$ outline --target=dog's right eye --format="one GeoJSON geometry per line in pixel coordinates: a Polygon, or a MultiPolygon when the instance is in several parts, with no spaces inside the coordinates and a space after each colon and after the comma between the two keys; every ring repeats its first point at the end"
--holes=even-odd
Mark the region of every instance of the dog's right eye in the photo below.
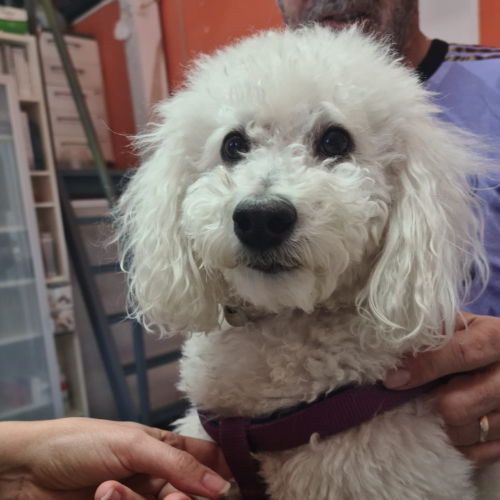
{"type": "Polygon", "coordinates": [[[232,132],[226,136],[223,142],[221,150],[221,156],[223,160],[230,162],[234,162],[240,160],[243,156],[243,155],[249,151],[249,146],[247,141],[242,135],[238,133],[232,132]]]}
{"type": "Polygon", "coordinates": [[[318,144],[318,152],[322,155],[328,157],[342,157],[347,155],[352,149],[352,142],[349,133],[345,130],[336,126],[332,126],[325,131],[318,144]]]}

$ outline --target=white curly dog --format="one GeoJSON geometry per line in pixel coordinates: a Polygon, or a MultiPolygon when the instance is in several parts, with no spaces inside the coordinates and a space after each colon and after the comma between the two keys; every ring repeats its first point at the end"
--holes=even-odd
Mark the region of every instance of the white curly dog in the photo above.
{"type": "MultiPolygon", "coordinates": [[[[159,107],[160,123],[138,140],[146,158],[123,195],[118,210],[119,236],[136,316],[145,324],[172,331],[194,332],[185,343],[180,385],[194,407],[224,416],[261,417],[314,399],[345,384],[378,382],[407,353],[441,346],[452,335],[455,315],[471,290],[471,267],[478,281],[486,279],[487,267],[482,251],[478,206],[466,180],[482,168],[474,139],[437,119],[438,111],[414,74],[394,58],[389,47],[352,29],[337,33],[319,27],[259,34],[197,61],[183,90],[159,107]],[[238,318],[249,320],[239,327],[238,318]]],[[[283,452],[256,454],[271,500],[469,500],[488,497],[478,494],[478,471],[450,443],[437,416],[419,398],[345,432],[283,452]]],[[[183,434],[207,438],[194,411],[179,423],[183,434]]]]}

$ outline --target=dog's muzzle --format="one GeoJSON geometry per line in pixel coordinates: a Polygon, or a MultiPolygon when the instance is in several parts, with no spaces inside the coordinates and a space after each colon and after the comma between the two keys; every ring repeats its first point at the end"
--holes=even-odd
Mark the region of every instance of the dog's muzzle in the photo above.
{"type": "Polygon", "coordinates": [[[263,201],[254,199],[250,200],[246,200],[239,203],[233,213],[234,231],[239,240],[246,246],[258,251],[263,252],[280,245],[290,236],[297,220],[297,212],[292,203],[283,198],[275,198],[263,201]]]}

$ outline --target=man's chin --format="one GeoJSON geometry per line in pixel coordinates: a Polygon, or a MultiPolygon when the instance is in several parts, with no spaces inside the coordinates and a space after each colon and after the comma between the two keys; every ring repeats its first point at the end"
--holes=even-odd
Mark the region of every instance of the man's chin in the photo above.
{"type": "Polygon", "coordinates": [[[348,21],[337,21],[329,19],[326,19],[319,22],[321,26],[327,27],[335,31],[346,29],[356,25],[362,26],[366,20],[366,18],[362,18],[358,20],[348,21]]]}

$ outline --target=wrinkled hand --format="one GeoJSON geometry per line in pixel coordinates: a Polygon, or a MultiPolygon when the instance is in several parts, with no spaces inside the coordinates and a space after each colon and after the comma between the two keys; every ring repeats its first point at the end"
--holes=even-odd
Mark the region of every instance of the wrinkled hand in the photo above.
{"type": "Polygon", "coordinates": [[[427,352],[406,359],[401,369],[388,373],[384,384],[391,389],[405,389],[414,387],[450,374],[458,374],[447,383],[434,390],[428,395],[436,411],[441,414],[446,424],[446,430],[452,441],[468,458],[482,465],[500,460],[500,318],[463,313],[468,329],[458,317],[454,335],[448,344],[440,350],[427,352]],[[479,443],[479,419],[486,415],[490,424],[487,443],[479,443]]]}
{"type": "Polygon", "coordinates": [[[73,418],[50,421],[36,422],[0,422],[0,500],[15,498],[19,500],[126,500],[187,500],[185,493],[216,499],[227,484],[219,475],[229,478],[230,474],[219,448],[210,442],[182,437],[169,432],[132,423],[122,423],[80,418],[73,418]]]}

